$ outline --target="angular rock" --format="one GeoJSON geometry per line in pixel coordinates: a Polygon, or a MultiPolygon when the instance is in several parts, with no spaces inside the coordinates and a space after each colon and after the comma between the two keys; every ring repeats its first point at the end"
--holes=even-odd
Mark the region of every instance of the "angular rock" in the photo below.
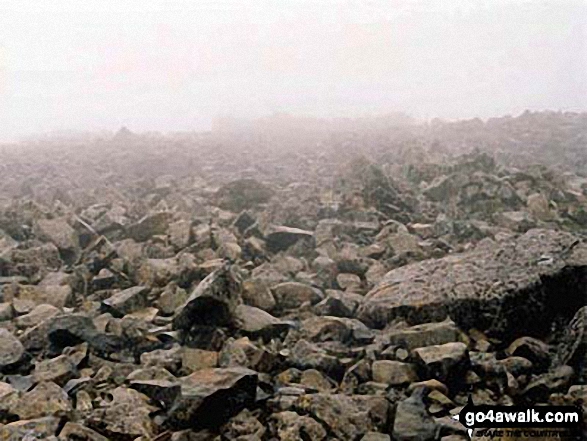
{"type": "Polygon", "coordinates": [[[278,308],[285,309],[294,309],[299,307],[306,303],[314,304],[322,300],[323,296],[319,290],[311,286],[297,282],[285,282],[274,286],[272,289],[276,302],[278,308]]]}
{"type": "Polygon", "coordinates": [[[404,385],[418,381],[418,376],[414,365],[397,361],[383,360],[379,360],[372,363],[372,371],[373,381],[387,384],[393,386],[399,386],[404,385]]]}
{"type": "Polygon", "coordinates": [[[147,297],[150,291],[148,287],[144,286],[137,286],[123,290],[117,293],[102,302],[102,307],[103,311],[111,313],[114,317],[121,317],[127,314],[129,314],[143,308],[147,305],[147,297]]]}
{"type": "Polygon", "coordinates": [[[194,290],[184,305],[180,308],[173,321],[174,329],[188,330],[195,324],[201,324],[217,326],[228,326],[234,323],[234,313],[241,300],[239,286],[240,282],[229,264],[225,264],[202,280],[194,290]]]}
{"type": "Polygon", "coordinates": [[[10,412],[20,417],[20,419],[29,419],[47,416],[64,416],[73,409],[68,396],[62,388],[52,382],[42,382],[29,392],[23,394],[19,400],[10,410],[10,412]]]}
{"type": "Polygon", "coordinates": [[[451,383],[461,378],[469,366],[469,359],[467,347],[464,343],[448,343],[441,345],[430,346],[415,349],[413,353],[417,361],[424,367],[427,374],[431,377],[437,379],[442,382],[447,382],[451,383]]]}
{"type": "Polygon", "coordinates": [[[287,411],[283,412],[275,413],[270,417],[276,429],[277,436],[280,441],[297,441],[304,438],[314,441],[324,441],[327,437],[327,433],[320,423],[310,417],[301,415],[292,411],[287,411]]]}
{"type": "Polygon", "coordinates": [[[299,411],[310,415],[327,426],[330,433],[337,438],[350,440],[357,439],[371,431],[381,431],[386,427],[388,419],[389,404],[384,397],[366,396],[349,396],[337,394],[323,394],[302,395],[293,406],[299,411]]]}
{"type": "Polygon", "coordinates": [[[390,271],[381,283],[368,293],[365,301],[358,311],[359,318],[371,327],[381,328],[397,317],[403,317],[414,323],[445,319],[448,315],[463,329],[475,328],[496,333],[535,329],[552,322],[552,318],[562,306],[575,305],[584,300],[584,290],[572,280],[580,279],[587,261],[587,245],[571,234],[557,231],[532,230],[512,241],[496,244],[481,245],[469,252],[412,264],[390,271]],[[557,286],[567,280],[567,289],[560,291],[557,286]],[[525,313],[520,314],[521,307],[525,313]]]}
{"type": "Polygon", "coordinates": [[[235,311],[235,318],[239,329],[247,335],[253,337],[257,336],[269,339],[277,336],[286,334],[288,330],[292,327],[291,323],[279,320],[261,309],[245,305],[238,305],[235,311]]]}
{"type": "Polygon", "coordinates": [[[257,373],[248,369],[240,368],[223,368],[199,370],[188,376],[180,379],[181,392],[169,410],[164,426],[174,430],[181,430],[189,427],[195,430],[207,428],[216,428],[244,409],[254,404],[256,396],[257,382],[257,373]]]}
{"type": "Polygon", "coordinates": [[[286,250],[300,240],[309,240],[313,239],[313,232],[291,227],[279,226],[274,226],[265,232],[265,236],[266,246],[269,251],[275,253],[286,250]]]}
{"type": "Polygon", "coordinates": [[[149,240],[152,236],[166,234],[169,227],[169,223],[171,216],[171,214],[167,212],[160,212],[145,216],[137,222],[128,226],[127,229],[127,233],[128,237],[138,242],[143,242],[149,240]]]}
{"type": "Polygon", "coordinates": [[[25,349],[19,340],[11,332],[4,328],[0,328],[0,371],[10,367],[16,364],[23,359],[25,349]]]}
{"type": "Polygon", "coordinates": [[[399,402],[396,410],[392,433],[394,439],[400,441],[415,441],[436,439],[437,427],[432,417],[429,415],[423,402],[424,389],[418,389],[407,399],[399,402]]]}

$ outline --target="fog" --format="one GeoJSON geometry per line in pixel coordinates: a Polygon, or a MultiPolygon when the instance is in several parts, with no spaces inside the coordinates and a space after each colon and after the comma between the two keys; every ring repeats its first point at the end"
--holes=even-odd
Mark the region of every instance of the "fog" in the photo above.
{"type": "Polygon", "coordinates": [[[28,134],[59,130],[113,130],[124,125],[135,131],[154,130],[166,131],[207,129],[216,116],[256,117],[280,112],[321,116],[355,116],[400,111],[418,118],[468,118],[520,113],[526,109],[585,110],[587,106],[587,47],[586,42],[587,5],[586,1],[325,1],[153,1],[43,1],[3,0],[0,4],[0,140],[10,140],[28,134]]]}

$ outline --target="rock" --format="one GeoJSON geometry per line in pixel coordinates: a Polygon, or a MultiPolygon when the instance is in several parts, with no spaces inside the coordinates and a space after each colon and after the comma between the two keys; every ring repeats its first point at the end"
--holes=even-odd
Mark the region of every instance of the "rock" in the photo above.
{"type": "Polygon", "coordinates": [[[507,212],[501,212],[495,215],[495,221],[498,225],[516,232],[524,232],[534,227],[535,223],[528,213],[523,211],[509,211],[507,212]]]}
{"type": "Polygon", "coordinates": [[[426,410],[423,400],[424,389],[417,389],[412,393],[410,397],[398,403],[396,410],[392,433],[393,439],[400,441],[415,441],[432,439],[436,439],[437,431],[437,427],[433,419],[426,410]]]}
{"type": "Polygon", "coordinates": [[[316,369],[329,375],[335,378],[340,376],[343,368],[338,358],[330,355],[324,350],[318,346],[301,339],[295,345],[291,352],[290,360],[293,365],[301,369],[316,369]]]}
{"type": "Polygon", "coordinates": [[[10,321],[13,317],[14,315],[14,311],[11,303],[0,303],[0,322],[6,321],[10,321]]]}
{"type": "Polygon", "coordinates": [[[296,282],[286,282],[273,286],[272,291],[278,308],[285,309],[294,309],[299,307],[306,303],[313,304],[317,303],[323,298],[323,294],[319,290],[308,285],[296,282]]]}
{"type": "Polygon", "coordinates": [[[179,221],[171,223],[168,228],[167,234],[168,234],[170,243],[178,250],[181,250],[189,245],[192,237],[191,234],[192,229],[191,222],[184,220],[179,220],[179,221]]]}
{"type": "Polygon", "coordinates": [[[260,204],[268,202],[274,193],[268,186],[253,179],[241,179],[229,183],[220,188],[216,194],[218,204],[221,208],[237,212],[254,207],[260,204]]]}
{"type": "Polygon", "coordinates": [[[373,362],[372,369],[373,381],[387,384],[393,386],[400,386],[418,381],[418,376],[415,368],[413,365],[396,361],[382,360],[373,362]]]}
{"type": "Polygon", "coordinates": [[[73,360],[64,354],[55,358],[46,360],[36,363],[32,375],[35,382],[48,382],[46,381],[54,382],[59,385],[63,385],[73,378],[77,376],[78,372],[77,367],[73,360]]]}
{"type": "Polygon", "coordinates": [[[25,349],[19,340],[11,332],[4,328],[0,328],[0,370],[8,369],[20,362],[23,358],[25,351],[25,349]]]}
{"type": "Polygon", "coordinates": [[[164,315],[173,315],[178,308],[184,304],[187,300],[188,296],[186,290],[177,286],[174,282],[172,282],[166,286],[163,292],[159,297],[157,301],[157,305],[160,311],[164,315]]]}
{"type": "Polygon", "coordinates": [[[324,441],[327,437],[327,433],[320,423],[310,417],[301,415],[295,412],[289,411],[274,413],[271,417],[272,422],[275,426],[275,430],[280,441],[297,441],[306,438],[313,441],[324,441]]]}
{"type": "Polygon", "coordinates": [[[108,438],[103,436],[91,429],[84,426],[80,424],[71,422],[67,422],[59,434],[60,438],[68,439],[83,439],[89,441],[108,441],[108,438]]]}
{"type": "Polygon", "coordinates": [[[550,221],[554,219],[554,215],[550,208],[548,199],[543,195],[539,193],[534,193],[528,197],[526,202],[528,210],[533,217],[540,220],[545,221],[550,221]]]}
{"type": "Polygon", "coordinates": [[[123,387],[118,387],[110,391],[111,399],[100,407],[94,410],[87,419],[90,428],[100,429],[100,432],[107,436],[108,439],[135,439],[142,436],[148,439],[152,439],[155,431],[155,426],[149,415],[157,409],[148,404],[149,398],[137,391],[123,387]]]}
{"type": "Polygon", "coordinates": [[[150,291],[148,287],[144,286],[136,286],[124,290],[117,293],[102,302],[102,311],[111,313],[114,317],[121,317],[127,314],[129,314],[147,306],[147,297],[150,291]]]}
{"type": "Polygon", "coordinates": [[[203,279],[194,290],[184,305],[180,308],[173,321],[173,329],[189,330],[193,324],[197,324],[201,323],[210,326],[225,326],[233,324],[236,307],[240,304],[241,300],[239,293],[239,288],[240,282],[234,272],[230,265],[226,264],[203,279]]]}
{"type": "Polygon", "coordinates": [[[67,285],[31,285],[19,287],[18,297],[22,300],[29,300],[35,304],[49,304],[58,308],[62,308],[71,305],[73,298],[72,288],[67,285]]]}
{"type": "Polygon", "coordinates": [[[497,244],[481,245],[469,252],[411,264],[393,270],[386,275],[382,282],[367,294],[365,301],[358,311],[358,317],[370,327],[381,328],[397,317],[404,317],[414,324],[445,319],[448,315],[463,329],[476,328],[483,331],[496,333],[508,331],[514,333],[520,330],[537,329],[542,324],[550,323],[557,310],[555,306],[565,302],[576,303],[578,286],[569,286],[563,301],[560,297],[560,291],[544,283],[546,277],[555,278],[564,274],[572,279],[572,273],[578,276],[587,259],[586,246],[571,234],[547,230],[532,230],[514,240],[497,244]],[[494,309],[498,304],[502,307],[497,318],[494,309]],[[523,316],[519,314],[520,308],[524,308],[523,316]],[[544,307],[552,304],[552,308],[544,307]]]}
{"type": "Polygon", "coordinates": [[[266,283],[262,279],[253,279],[244,280],[242,287],[242,298],[244,303],[251,306],[270,312],[275,306],[276,302],[266,283]]]}
{"type": "Polygon", "coordinates": [[[545,401],[553,393],[567,391],[575,374],[574,370],[569,366],[560,366],[553,371],[539,376],[532,380],[521,393],[528,402],[536,403],[545,401]]]}
{"type": "Polygon", "coordinates": [[[507,355],[522,357],[530,361],[532,365],[541,371],[545,370],[550,366],[551,362],[550,350],[549,345],[541,341],[531,337],[520,337],[510,344],[506,351],[507,355]]]}
{"type": "Polygon", "coordinates": [[[382,397],[366,396],[349,396],[337,394],[320,394],[303,395],[296,400],[294,407],[299,412],[308,414],[328,427],[328,431],[335,437],[339,439],[356,439],[371,431],[380,431],[387,425],[389,405],[386,399],[382,397]]]}
{"type": "Polygon", "coordinates": [[[554,365],[569,365],[576,369],[578,376],[587,382],[587,367],[585,361],[587,357],[587,305],[579,309],[566,327],[558,345],[554,365]]]}
{"type": "Polygon", "coordinates": [[[313,239],[313,232],[291,227],[279,226],[273,226],[265,232],[265,240],[267,249],[271,252],[275,253],[286,250],[300,240],[309,240],[313,239]]]}
{"type": "Polygon", "coordinates": [[[127,236],[132,239],[138,242],[144,242],[157,235],[164,235],[168,231],[171,214],[166,212],[159,212],[145,216],[135,223],[130,225],[126,228],[127,236]]]}
{"type": "Polygon", "coordinates": [[[35,225],[35,233],[39,239],[53,243],[59,250],[63,258],[69,263],[73,263],[77,257],[79,250],[79,240],[76,231],[63,219],[39,219],[35,225]]]}
{"type": "Polygon", "coordinates": [[[418,254],[421,250],[419,243],[418,237],[410,234],[404,233],[397,233],[389,236],[388,241],[388,245],[393,251],[395,255],[399,255],[408,253],[413,254],[418,254]]]}
{"type": "Polygon", "coordinates": [[[37,306],[29,313],[16,318],[14,322],[18,328],[25,329],[36,325],[39,323],[49,319],[59,314],[60,310],[54,306],[46,304],[42,304],[37,306]]]}
{"type": "Polygon", "coordinates": [[[374,432],[367,432],[361,439],[361,441],[391,441],[391,437],[388,435],[380,433],[374,432]]]}
{"type": "Polygon", "coordinates": [[[245,409],[236,416],[231,419],[222,429],[222,435],[228,439],[242,440],[245,439],[253,441],[261,441],[266,431],[264,425],[249,411],[245,409]]]}
{"type": "Polygon", "coordinates": [[[334,290],[329,290],[326,292],[327,296],[322,301],[315,305],[314,311],[315,309],[316,314],[324,316],[346,317],[349,318],[354,317],[355,312],[364,299],[360,294],[350,293],[334,290]]]}
{"type": "Polygon", "coordinates": [[[63,389],[53,382],[41,382],[30,391],[22,395],[18,402],[9,411],[23,420],[48,416],[64,416],[73,409],[68,396],[63,389]]]}
{"type": "Polygon", "coordinates": [[[282,321],[274,317],[261,309],[245,305],[238,305],[235,311],[235,318],[238,324],[238,328],[243,332],[251,337],[260,336],[268,339],[286,334],[288,330],[292,327],[291,323],[282,321]]]}
{"type": "Polygon", "coordinates": [[[52,417],[44,417],[34,419],[17,421],[1,426],[0,427],[0,439],[11,441],[33,441],[39,439],[51,439],[57,432],[60,422],[60,418],[52,417]]]}
{"type": "Polygon", "coordinates": [[[202,369],[218,367],[218,353],[214,351],[209,351],[192,348],[183,348],[182,355],[182,368],[188,370],[189,373],[202,369]]]}
{"type": "Polygon", "coordinates": [[[257,372],[242,368],[224,368],[198,370],[186,377],[180,378],[181,392],[170,408],[165,421],[165,426],[174,430],[181,430],[189,427],[195,430],[206,428],[217,428],[230,418],[246,408],[253,405],[255,401],[257,384],[257,372]]]}
{"type": "Polygon", "coordinates": [[[341,289],[351,292],[359,292],[361,289],[361,281],[360,277],[354,274],[342,273],[337,275],[336,280],[341,289]]]}
{"type": "Polygon", "coordinates": [[[180,385],[177,381],[157,379],[150,380],[134,380],[130,381],[130,387],[150,398],[154,402],[161,403],[167,408],[172,405],[181,393],[181,389],[180,385]]]}
{"type": "Polygon", "coordinates": [[[449,395],[449,391],[446,385],[435,379],[411,383],[407,390],[410,394],[418,388],[425,388],[432,391],[436,390],[440,392],[445,395],[449,395]]]}
{"type": "Polygon", "coordinates": [[[442,382],[452,383],[461,379],[469,365],[469,359],[466,344],[457,342],[455,343],[448,343],[441,345],[430,346],[416,349],[413,352],[415,358],[425,369],[428,375],[442,382]]]}
{"type": "Polygon", "coordinates": [[[331,380],[330,380],[317,370],[313,369],[309,369],[304,371],[303,370],[300,380],[300,384],[315,389],[319,392],[328,392],[332,390],[334,386],[331,380]]]}
{"type": "Polygon", "coordinates": [[[429,323],[401,329],[393,329],[385,333],[385,339],[388,344],[395,346],[401,346],[409,351],[421,347],[445,344],[455,342],[466,342],[465,337],[452,320],[448,319],[444,321],[436,323],[429,323]]]}

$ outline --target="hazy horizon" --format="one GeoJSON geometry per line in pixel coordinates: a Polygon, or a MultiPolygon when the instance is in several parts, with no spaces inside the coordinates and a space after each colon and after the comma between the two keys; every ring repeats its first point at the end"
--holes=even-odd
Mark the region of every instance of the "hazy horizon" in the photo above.
{"type": "Polygon", "coordinates": [[[134,132],[206,130],[216,116],[256,118],[280,112],[321,117],[349,117],[402,112],[419,119],[438,117],[448,119],[517,115],[526,110],[587,111],[587,1],[578,1],[344,1],[224,1],[176,2],[128,0],[122,4],[109,0],[80,3],[68,0],[42,2],[5,0],[0,5],[0,141],[12,141],[27,135],[58,131],[113,131],[124,125],[134,132]]]}

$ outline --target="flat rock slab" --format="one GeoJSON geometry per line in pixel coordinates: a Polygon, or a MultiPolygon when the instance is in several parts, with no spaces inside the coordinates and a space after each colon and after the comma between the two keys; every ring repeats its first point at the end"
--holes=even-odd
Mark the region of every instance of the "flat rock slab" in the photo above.
{"type": "Polygon", "coordinates": [[[534,229],[512,240],[498,243],[490,241],[482,242],[472,251],[424,261],[398,268],[387,273],[379,284],[366,295],[365,301],[359,310],[358,317],[371,328],[381,328],[396,318],[402,317],[412,324],[443,320],[449,315],[462,329],[477,328],[500,334],[504,332],[546,332],[548,327],[556,315],[572,316],[584,303],[587,296],[587,244],[572,234],[548,230],[534,229]]]}

